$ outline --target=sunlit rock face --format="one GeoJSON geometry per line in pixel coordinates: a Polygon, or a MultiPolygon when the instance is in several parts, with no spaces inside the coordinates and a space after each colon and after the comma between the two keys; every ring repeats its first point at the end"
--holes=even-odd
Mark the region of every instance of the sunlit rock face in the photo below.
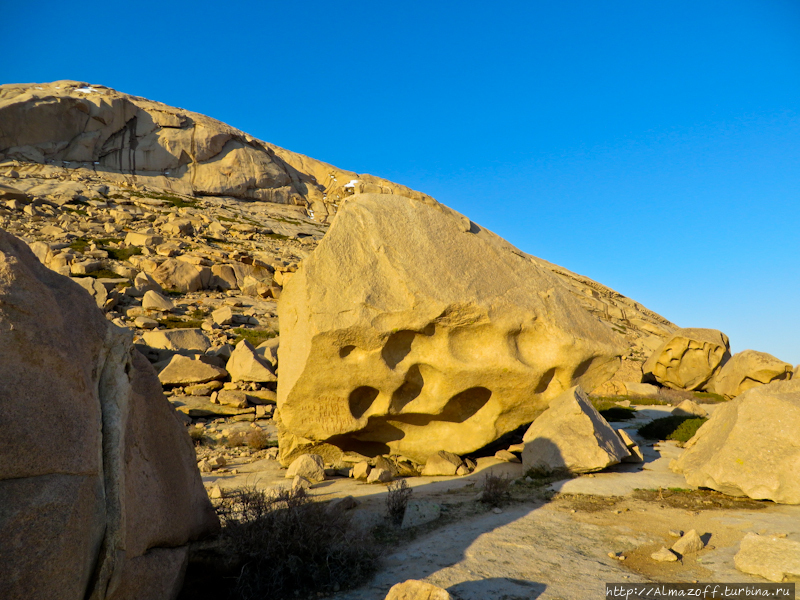
{"type": "Polygon", "coordinates": [[[475,450],[539,416],[553,398],[578,383],[590,391],[611,377],[619,366],[624,340],[582,306],[558,276],[497,236],[441,204],[388,195],[359,194],[346,201],[321,244],[286,283],[279,304],[281,336],[278,394],[282,461],[287,462],[299,452],[312,447],[355,451],[364,454],[398,453],[420,461],[441,450],[462,454],[475,450]]]}
{"type": "Polygon", "coordinates": [[[656,382],[666,387],[677,389],[695,390],[702,389],[717,371],[730,357],[730,346],[728,337],[723,333],[715,329],[685,328],[675,332],[664,341],[662,345],[653,352],[643,366],[644,379],[649,382],[656,382]]]}

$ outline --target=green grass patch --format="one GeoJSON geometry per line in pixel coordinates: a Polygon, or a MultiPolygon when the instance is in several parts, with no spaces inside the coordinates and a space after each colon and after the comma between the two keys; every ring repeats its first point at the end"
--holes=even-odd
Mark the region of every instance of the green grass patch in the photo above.
{"type": "Polygon", "coordinates": [[[684,443],[693,437],[699,427],[708,420],[704,418],[698,418],[678,416],[669,416],[652,421],[643,426],[638,429],[638,433],[644,437],[649,439],[666,440],[674,440],[684,443]]]}
{"type": "Polygon", "coordinates": [[[272,338],[276,337],[276,333],[271,330],[260,330],[241,328],[234,328],[233,331],[237,336],[233,342],[234,346],[244,339],[248,341],[252,346],[256,347],[265,341],[272,338]]]}
{"type": "Polygon", "coordinates": [[[714,393],[710,392],[706,392],[694,391],[693,393],[696,398],[705,402],[706,403],[721,403],[727,401],[725,397],[719,394],[714,393]]]}
{"type": "Polygon", "coordinates": [[[70,243],[69,248],[79,252],[83,252],[87,249],[91,242],[85,238],[77,238],[70,243]]]}
{"type": "Polygon", "coordinates": [[[87,274],[84,276],[95,278],[97,279],[102,278],[123,279],[120,275],[110,270],[106,269],[102,269],[87,274]]]}
{"type": "Polygon", "coordinates": [[[159,325],[168,329],[191,328],[198,328],[202,325],[202,321],[193,319],[185,320],[173,316],[169,316],[158,320],[159,325]]]}
{"type": "Polygon", "coordinates": [[[127,261],[132,256],[137,255],[141,255],[142,251],[141,247],[135,246],[131,246],[124,248],[103,248],[108,254],[110,258],[120,261],[127,261]]]}
{"type": "Polygon", "coordinates": [[[290,239],[289,237],[281,234],[273,233],[264,233],[263,235],[270,238],[275,239],[282,240],[286,240],[290,239]]]}
{"type": "Polygon", "coordinates": [[[167,290],[163,290],[163,293],[168,296],[173,297],[180,297],[184,296],[184,292],[181,291],[176,289],[165,289],[167,290]]]}
{"type": "Polygon", "coordinates": [[[607,421],[618,421],[629,420],[635,418],[636,409],[632,408],[619,406],[613,398],[599,397],[590,397],[591,403],[607,421]]]}

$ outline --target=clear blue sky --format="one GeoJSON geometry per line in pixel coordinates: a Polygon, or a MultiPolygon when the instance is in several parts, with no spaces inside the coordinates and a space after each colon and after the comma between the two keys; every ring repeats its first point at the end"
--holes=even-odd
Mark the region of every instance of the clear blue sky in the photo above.
{"type": "Polygon", "coordinates": [[[507,2],[151,2],[46,1],[5,3],[0,31],[8,46],[0,70],[0,82],[83,80],[207,114],[273,143],[352,170],[379,175],[424,191],[510,240],[521,249],[591,277],[640,302],[682,326],[719,328],[729,335],[735,352],[752,347],[796,364],[800,359],[800,0],[582,0],[507,2]]]}

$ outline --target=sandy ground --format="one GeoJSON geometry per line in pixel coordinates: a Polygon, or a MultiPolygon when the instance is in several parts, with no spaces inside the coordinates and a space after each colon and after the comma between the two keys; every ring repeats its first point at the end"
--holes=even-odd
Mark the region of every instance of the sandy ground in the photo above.
{"type": "MultiPolygon", "coordinates": [[[[800,506],[777,505],[769,502],[737,501],[712,492],[690,491],[683,477],[669,471],[669,462],[683,451],[674,441],[650,445],[639,438],[646,462],[641,465],[620,465],[608,471],[545,484],[525,482],[521,465],[482,458],[475,473],[465,477],[409,478],[413,500],[428,500],[443,506],[443,517],[414,531],[386,557],[382,568],[366,586],[334,595],[335,600],[381,600],[393,584],[409,579],[423,579],[445,588],[462,600],[582,599],[603,597],[605,582],[766,582],[736,571],[732,560],[745,533],[782,534],[800,542],[800,506]],[[658,563],[649,554],[676,541],[669,531],[696,529],[706,543],[706,549],[673,563],[658,563]],[[514,500],[497,513],[474,500],[487,473],[517,478],[518,483],[512,487],[514,500]]],[[[353,517],[366,527],[381,523],[387,491],[384,485],[371,485],[344,478],[335,478],[314,486],[312,493],[321,500],[351,495],[360,500],[353,517]]],[[[288,483],[276,461],[265,460],[239,466],[238,476],[204,475],[204,479],[225,489],[247,485],[267,489],[288,483]]],[[[644,422],[665,415],[671,407],[641,407],[636,421],[614,424],[632,433],[644,422]]]]}

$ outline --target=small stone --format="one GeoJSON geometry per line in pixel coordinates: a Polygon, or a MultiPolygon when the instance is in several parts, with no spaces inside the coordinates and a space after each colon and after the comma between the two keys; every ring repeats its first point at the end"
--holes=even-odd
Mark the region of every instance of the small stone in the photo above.
{"type": "Polygon", "coordinates": [[[367,483],[385,483],[394,480],[394,475],[390,469],[373,468],[370,472],[367,478],[367,483]]]}
{"type": "Polygon", "coordinates": [[[219,499],[223,497],[223,493],[221,488],[217,485],[213,485],[210,489],[209,492],[209,497],[213,499],[219,499]]]}
{"type": "Polygon", "coordinates": [[[501,508],[497,507],[496,507],[492,509],[492,512],[495,514],[499,514],[503,513],[503,510],[501,508]]]}
{"type": "Polygon", "coordinates": [[[289,467],[285,476],[286,478],[293,479],[299,475],[304,477],[314,483],[324,481],[325,477],[323,460],[321,456],[313,454],[306,454],[295,459],[289,467]]]}
{"type": "Polygon", "coordinates": [[[371,467],[367,461],[362,461],[353,466],[353,478],[359,480],[366,480],[370,473],[371,467]]]}
{"type": "Polygon", "coordinates": [[[678,560],[677,555],[670,550],[663,546],[661,549],[651,555],[652,559],[659,562],[674,562],[678,560]]]}
{"type": "Polygon", "coordinates": [[[684,555],[698,552],[704,548],[705,544],[696,531],[693,529],[687,532],[672,546],[672,550],[680,555],[684,555]]]}
{"type": "Polygon", "coordinates": [[[292,490],[302,489],[306,490],[311,487],[311,482],[306,478],[302,476],[298,475],[293,478],[292,484],[292,490]]]}
{"type": "Polygon", "coordinates": [[[521,462],[520,458],[511,452],[507,450],[499,450],[494,455],[496,459],[502,460],[506,462],[517,463],[521,462]]]}
{"type": "Polygon", "coordinates": [[[668,534],[672,537],[676,538],[680,538],[684,535],[682,530],[669,530],[668,534]]]}

